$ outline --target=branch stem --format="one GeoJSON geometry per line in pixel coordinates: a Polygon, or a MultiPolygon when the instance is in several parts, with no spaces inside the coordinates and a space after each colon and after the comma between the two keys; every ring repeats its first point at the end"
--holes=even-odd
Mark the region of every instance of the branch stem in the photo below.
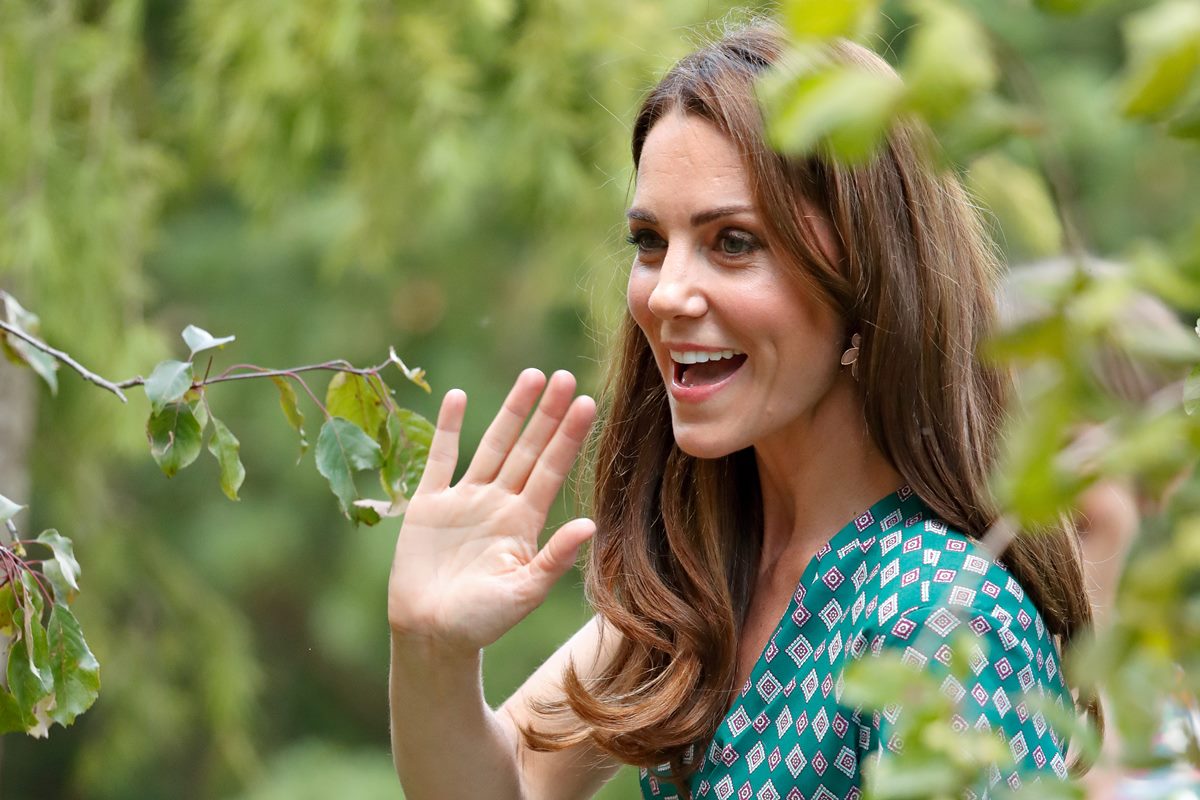
{"type": "Polygon", "coordinates": [[[65,352],[55,349],[39,339],[5,322],[0,319],[0,330],[7,334],[19,339],[44,352],[71,368],[87,381],[110,391],[117,395],[124,402],[128,402],[126,395],[121,391],[121,385],[115,384],[103,378],[87,369],[65,352]]]}

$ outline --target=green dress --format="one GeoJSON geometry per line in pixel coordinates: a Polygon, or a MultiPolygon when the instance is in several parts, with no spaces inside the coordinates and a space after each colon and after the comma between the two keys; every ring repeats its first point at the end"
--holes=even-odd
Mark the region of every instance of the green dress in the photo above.
{"type": "MultiPolygon", "coordinates": [[[[958,706],[956,727],[999,730],[1009,744],[1015,765],[992,767],[988,787],[1003,783],[1014,788],[1043,776],[1066,778],[1065,742],[1025,700],[1029,696],[1048,697],[1061,707],[1071,702],[1061,675],[1056,648],[1034,604],[1002,565],[987,557],[974,541],[937,518],[906,486],[871,507],[830,539],[807,565],[792,600],[704,754],[702,764],[691,780],[692,797],[746,800],[841,800],[861,797],[861,764],[887,750],[897,751],[902,744],[893,733],[902,708],[867,713],[841,704],[841,671],[848,660],[891,651],[944,677],[942,689],[958,706]],[[960,643],[965,634],[976,643],[968,680],[955,679],[948,666],[951,642],[960,643]]],[[[641,771],[642,795],[648,800],[670,800],[679,796],[663,767],[641,771]]],[[[989,788],[980,786],[978,796],[987,796],[989,788]]]]}

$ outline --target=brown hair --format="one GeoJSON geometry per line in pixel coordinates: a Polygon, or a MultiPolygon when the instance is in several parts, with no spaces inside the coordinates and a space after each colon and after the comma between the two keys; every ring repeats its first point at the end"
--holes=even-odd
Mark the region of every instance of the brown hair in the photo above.
{"type": "MultiPolygon", "coordinates": [[[[783,38],[776,26],[759,21],[681,60],[645,99],[632,131],[635,167],[651,126],[673,110],[702,117],[727,135],[742,153],[772,250],[795,270],[862,338],[858,377],[866,423],[875,443],[924,502],[949,524],[970,535],[981,536],[997,515],[987,486],[1002,417],[1006,378],[975,355],[992,322],[998,265],[975,211],[955,178],[935,168],[925,129],[909,120],[895,124],[872,161],[852,168],[822,157],[784,157],[767,146],[755,90],[755,77],[783,55],[783,38]],[[840,239],[844,263],[832,263],[822,252],[803,202],[819,207],[840,239]]],[[[573,733],[554,735],[525,731],[531,747],[559,747],[586,740],[625,763],[650,767],[668,761],[677,782],[695,771],[704,753],[688,754],[712,738],[735,693],[738,641],[753,589],[762,531],[762,499],[752,450],[705,461],[683,453],[674,442],[666,392],[648,343],[628,314],[602,407],[603,421],[596,446],[594,512],[598,528],[587,567],[588,596],[602,621],[619,632],[612,662],[585,685],[572,665],[564,673],[565,700],[540,710],[574,714],[573,733]]],[[[1003,559],[1041,611],[1051,632],[1065,645],[1091,622],[1074,537],[1069,529],[1054,529],[1040,536],[1020,536],[1003,559]]],[[[840,41],[829,47],[830,60],[895,75],[883,60],[858,45],[840,41]]]]}

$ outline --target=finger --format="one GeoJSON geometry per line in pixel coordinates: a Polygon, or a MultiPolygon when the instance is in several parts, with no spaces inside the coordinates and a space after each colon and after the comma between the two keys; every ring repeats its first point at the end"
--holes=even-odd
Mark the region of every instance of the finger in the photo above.
{"type": "Polygon", "coordinates": [[[569,372],[561,370],[552,375],[540,402],[532,417],[504,462],[497,477],[498,482],[512,491],[521,492],[532,470],[561,423],[571,403],[575,388],[575,377],[569,372]]]}
{"type": "Polygon", "coordinates": [[[578,518],[563,525],[555,532],[529,564],[530,578],[543,596],[561,576],[567,572],[575,562],[581,545],[592,537],[596,530],[596,524],[589,518],[578,518]]]}
{"type": "Polygon", "coordinates": [[[466,394],[460,389],[451,389],[444,397],[438,416],[435,430],[431,443],[424,472],[417,488],[417,492],[435,491],[446,488],[451,482],[458,457],[459,437],[466,406],[466,394]]]}
{"type": "Polygon", "coordinates": [[[488,428],[463,478],[465,482],[488,482],[494,479],[501,466],[517,441],[524,423],[546,384],[546,377],[540,370],[529,368],[520,373],[497,415],[488,428]]]}
{"type": "Polygon", "coordinates": [[[573,401],[561,424],[534,467],[522,493],[535,509],[548,510],[563,483],[580,451],[596,413],[595,400],[583,394],[573,401]]]}

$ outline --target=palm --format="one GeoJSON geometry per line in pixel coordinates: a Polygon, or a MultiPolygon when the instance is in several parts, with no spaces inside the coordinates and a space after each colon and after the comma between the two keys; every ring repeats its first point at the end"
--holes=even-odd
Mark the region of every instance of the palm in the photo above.
{"type": "Polygon", "coordinates": [[[595,410],[589,398],[572,399],[574,380],[566,373],[555,374],[524,433],[520,429],[545,381],[539,372],[529,370],[521,375],[459,484],[450,485],[457,455],[457,437],[466,401],[460,394],[449,393],[441,411],[427,471],[408,509],[398,540],[389,589],[389,614],[393,629],[402,634],[429,638],[456,649],[474,650],[492,643],[540,603],[555,580],[572,565],[576,549],[593,531],[589,520],[577,520],[564,525],[541,550],[537,545],[549,508],[579,450],[595,410]]]}

